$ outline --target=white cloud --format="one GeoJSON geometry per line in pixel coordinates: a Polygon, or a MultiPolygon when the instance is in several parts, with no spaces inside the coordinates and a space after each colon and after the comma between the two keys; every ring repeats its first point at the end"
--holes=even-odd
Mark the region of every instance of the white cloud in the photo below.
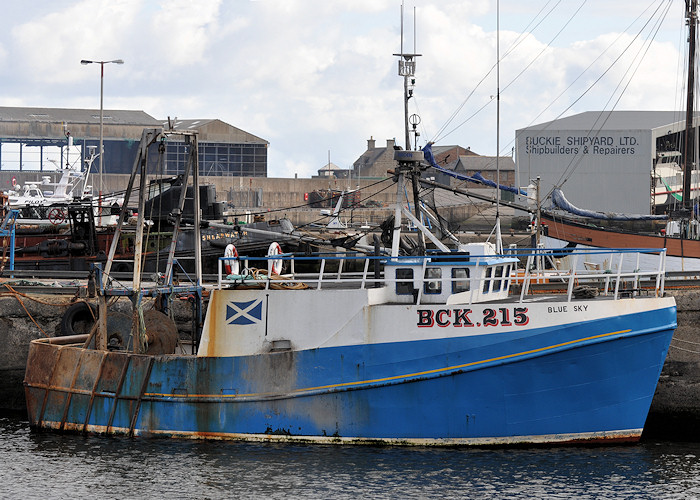
{"type": "Polygon", "coordinates": [[[139,2],[135,0],[85,0],[67,5],[65,9],[52,12],[16,25],[11,31],[11,39],[5,39],[11,51],[10,57],[20,77],[30,80],[40,80],[45,84],[60,84],[73,82],[79,79],[84,71],[79,64],[80,59],[109,60],[119,58],[118,48],[127,37],[129,27],[134,21],[139,2]]]}
{"type": "MultiPolygon", "coordinates": [[[[105,107],[143,110],[158,118],[218,118],[270,141],[270,174],[279,176],[310,175],[327,162],[329,148],[334,163],[347,168],[363,151],[370,135],[380,144],[390,137],[403,142],[402,82],[393,53],[399,52],[400,0],[356,0],[349,2],[318,0],[214,0],[205,2],[124,0],[68,0],[60,3],[39,1],[35,10],[8,6],[0,23],[0,60],[6,68],[0,106],[98,107],[99,101],[98,69],[79,65],[80,59],[125,59],[125,66],[105,68],[105,107]]],[[[612,49],[574,84],[570,85],[628,26],[633,26],[618,44],[628,42],[647,17],[633,23],[646,6],[630,0],[615,1],[589,0],[561,34],[580,2],[538,3],[501,0],[501,56],[518,39],[520,44],[501,64],[501,145],[506,148],[516,129],[554,118],[572,105],[618,54],[612,49]],[[541,24],[529,23],[543,6],[556,8],[541,24]]],[[[443,144],[459,144],[483,154],[495,154],[495,70],[476,88],[496,61],[495,2],[487,0],[406,0],[405,50],[413,50],[413,7],[417,6],[417,64],[415,98],[411,100],[411,113],[421,114],[421,141],[432,139],[445,124],[443,144]],[[450,124],[447,119],[463,105],[450,124]]],[[[674,5],[645,59],[617,105],[617,109],[679,109],[679,49],[682,45],[682,6],[674,5]]],[[[601,109],[614,93],[630,62],[621,61],[582,99],[565,113],[601,109]]]]}
{"type": "Polygon", "coordinates": [[[212,40],[216,38],[218,29],[219,9],[222,0],[212,0],[194,3],[190,0],[167,0],[159,3],[159,9],[149,20],[148,28],[150,43],[144,48],[150,55],[155,56],[160,64],[179,66],[196,66],[199,62],[208,58],[208,52],[212,40]]]}

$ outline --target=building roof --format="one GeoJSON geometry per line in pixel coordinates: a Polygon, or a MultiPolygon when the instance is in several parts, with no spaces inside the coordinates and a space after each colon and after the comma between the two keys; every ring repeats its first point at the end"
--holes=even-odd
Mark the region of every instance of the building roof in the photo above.
{"type": "Polygon", "coordinates": [[[589,111],[516,130],[516,134],[523,131],[548,129],[555,130],[596,130],[600,129],[611,130],[632,130],[653,129],[673,124],[685,120],[685,113],[676,111],[589,111]]]}
{"type": "Polygon", "coordinates": [[[345,170],[346,169],[342,169],[338,166],[332,162],[328,163],[326,163],[322,168],[318,169],[318,172],[327,171],[345,170]]]}
{"type": "Polygon", "coordinates": [[[446,145],[442,146],[436,145],[432,146],[433,155],[438,156],[446,152],[451,151],[456,149],[466,151],[468,155],[477,155],[479,154],[472,151],[469,146],[465,148],[461,146],[457,145],[446,145]]]}
{"type": "MultiPolygon", "coordinates": [[[[217,120],[212,119],[189,119],[185,120],[176,118],[170,121],[172,126],[173,130],[196,130],[206,125],[217,120]]],[[[163,127],[168,128],[168,120],[164,120],[163,127]]]]}
{"type": "Polygon", "coordinates": [[[248,143],[269,144],[268,141],[227,123],[219,119],[176,119],[170,120],[161,120],[164,129],[168,129],[172,126],[172,130],[189,131],[198,131],[203,140],[213,141],[236,142],[248,143]]]}
{"type": "MultiPolygon", "coordinates": [[[[59,123],[64,122],[68,124],[74,123],[89,124],[100,124],[100,110],[84,109],[56,108],[12,107],[0,107],[0,122],[40,122],[59,123]]],[[[143,111],[133,110],[103,110],[103,120],[109,124],[159,126],[162,123],[143,111]]]]}
{"type": "MultiPolygon", "coordinates": [[[[465,170],[486,171],[496,170],[496,156],[484,156],[462,155],[459,158],[459,163],[465,170]]],[[[501,156],[499,159],[499,169],[506,170],[515,170],[515,164],[511,156],[501,156]]]]}

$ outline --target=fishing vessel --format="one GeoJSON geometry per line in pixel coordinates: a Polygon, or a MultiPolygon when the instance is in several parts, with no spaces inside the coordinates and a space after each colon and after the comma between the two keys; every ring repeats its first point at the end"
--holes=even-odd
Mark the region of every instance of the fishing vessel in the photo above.
{"type": "MultiPolygon", "coordinates": [[[[116,435],[348,444],[437,445],[508,445],[526,443],[612,442],[639,440],[676,323],[675,300],[664,295],[664,250],[657,253],[657,265],[649,271],[622,271],[625,261],[637,262],[642,250],[611,250],[614,267],[581,271],[577,261],[588,258],[585,252],[552,253],[543,249],[503,252],[498,224],[492,241],[463,244],[450,234],[448,246],[420,222],[421,203],[413,203],[415,216],[401,198],[410,190],[418,198],[417,180],[424,165],[424,152],[412,147],[407,126],[406,150],[395,150],[397,197],[390,249],[376,242],[373,253],[221,257],[217,285],[206,289],[209,299],[201,332],[191,355],[157,340],[165,334],[171,337],[174,327],[165,313],[143,313],[145,295],[156,295],[165,308],[174,295],[188,296],[199,318],[203,289],[199,270],[193,287],[184,288],[167,281],[165,286],[144,289],[135,271],[133,289],[126,292],[109,281],[110,258],[97,283],[99,318],[90,334],[31,342],[24,383],[30,426],[36,429],[116,435]],[[108,298],[126,293],[133,302],[133,328],[125,335],[109,331],[108,298]],[[532,286],[532,269],[543,278],[536,261],[546,258],[564,260],[548,281],[559,284],[547,293],[532,286]],[[412,256],[400,253],[402,220],[419,230],[418,249],[412,256]]],[[[408,81],[414,78],[416,54],[402,51],[399,55],[399,73],[404,79],[404,103],[408,102],[408,81]]],[[[196,159],[196,134],[189,140],[196,159]]],[[[198,168],[192,168],[195,186],[198,168]]]]}
{"type": "MultiPolygon", "coordinates": [[[[211,292],[197,354],[149,354],[137,347],[154,332],[138,332],[111,349],[97,347],[88,335],[32,341],[25,378],[28,417],[33,428],[153,437],[157,436],[344,443],[373,443],[451,445],[579,442],[584,441],[633,441],[639,439],[676,323],[675,299],[664,296],[663,251],[657,268],[649,272],[575,271],[576,265],[551,277],[562,284],[562,293],[549,295],[531,293],[529,271],[540,254],[498,255],[492,243],[461,245],[454,252],[444,248],[421,256],[356,256],[332,257],[283,255],[261,260],[240,258],[241,274],[224,276],[211,292]],[[280,264],[292,271],[280,276],[272,271],[280,264]],[[514,277],[525,281],[519,293],[514,293],[514,277]],[[298,272],[306,264],[318,264],[314,271],[298,272]]],[[[611,252],[618,263],[637,260],[638,251],[611,252]]],[[[567,258],[585,260],[586,256],[573,253],[567,258]]]]}

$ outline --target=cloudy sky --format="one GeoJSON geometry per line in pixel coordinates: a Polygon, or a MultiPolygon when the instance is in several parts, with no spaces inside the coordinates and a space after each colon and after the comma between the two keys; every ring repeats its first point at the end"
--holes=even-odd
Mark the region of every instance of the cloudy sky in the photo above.
{"type": "MultiPolygon", "coordinates": [[[[274,177],[310,176],[329,161],[347,169],[365,150],[367,138],[373,137],[379,146],[392,137],[403,145],[403,80],[397,74],[397,58],[391,55],[400,51],[400,0],[34,0],[29,8],[27,2],[4,2],[0,26],[0,65],[5,68],[0,79],[0,106],[99,108],[99,65],[81,66],[80,59],[105,60],[124,59],[125,65],[105,65],[105,109],[142,110],[157,118],[218,119],[270,141],[268,175],[274,177]]],[[[500,0],[501,153],[510,154],[516,129],[583,111],[607,109],[683,110],[685,49],[683,0],[500,0]]],[[[431,139],[442,145],[458,144],[489,156],[496,152],[496,0],[405,0],[404,52],[413,52],[415,7],[417,64],[415,94],[409,111],[420,115],[420,145],[431,139]]]]}

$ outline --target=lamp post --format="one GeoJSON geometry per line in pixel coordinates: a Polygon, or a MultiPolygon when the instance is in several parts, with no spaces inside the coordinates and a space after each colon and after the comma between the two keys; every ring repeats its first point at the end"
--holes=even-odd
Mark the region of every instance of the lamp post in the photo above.
{"type": "Polygon", "coordinates": [[[103,148],[103,93],[104,71],[104,65],[109,63],[122,64],[125,62],[121,59],[115,59],[117,60],[103,61],[81,60],[81,65],[86,65],[94,63],[96,64],[100,64],[101,71],[100,88],[100,127],[99,131],[100,135],[99,140],[99,191],[98,206],[100,221],[102,216],[102,200],[103,178],[103,157],[104,153],[103,148]]]}

